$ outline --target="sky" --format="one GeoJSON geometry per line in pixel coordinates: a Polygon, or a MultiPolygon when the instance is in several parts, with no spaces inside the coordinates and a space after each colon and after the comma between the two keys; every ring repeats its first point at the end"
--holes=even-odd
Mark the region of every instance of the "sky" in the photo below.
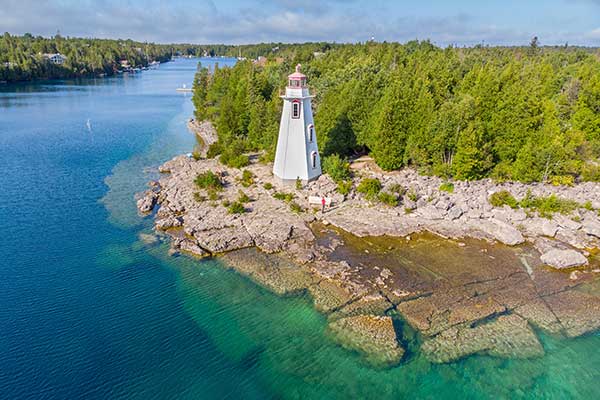
{"type": "Polygon", "coordinates": [[[492,45],[527,45],[533,36],[538,36],[542,45],[566,44],[600,46],[600,0],[506,0],[502,1],[446,0],[186,0],[0,0],[0,31],[15,34],[31,33],[35,35],[52,36],[58,31],[64,36],[112,38],[125,38],[162,43],[226,44],[241,44],[263,42],[299,42],[312,41],[363,42],[370,39],[404,42],[415,39],[423,40],[428,39],[441,46],[470,46],[482,43],[492,45]]]}

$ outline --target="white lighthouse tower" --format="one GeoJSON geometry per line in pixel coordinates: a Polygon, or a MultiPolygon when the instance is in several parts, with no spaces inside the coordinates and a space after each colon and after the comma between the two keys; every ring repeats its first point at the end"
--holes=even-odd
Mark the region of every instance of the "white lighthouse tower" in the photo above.
{"type": "Polygon", "coordinates": [[[304,183],[318,178],[321,174],[321,165],[318,151],[317,140],[312,113],[311,102],[312,97],[306,84],[306,76],[300,72],[300,65],[297,65],[294,73],[289,76],[285,95],[281,96],[284,102],[273,171],[275,176],[285,182],[292,182],[299,178],[304,183]]]}

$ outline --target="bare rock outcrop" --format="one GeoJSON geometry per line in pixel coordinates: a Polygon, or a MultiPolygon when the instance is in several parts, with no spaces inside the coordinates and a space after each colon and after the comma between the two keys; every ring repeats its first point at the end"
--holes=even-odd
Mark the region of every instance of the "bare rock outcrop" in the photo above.
{"type": "Polygon", "coordinates": [[[567,249],[567,250],[554,249],[542,254],[541,259],[542,262],[548,265],[558,269],[564,269],[582,266],[588,264],[587,258],[582,254],[574,250],[567,249]]]}

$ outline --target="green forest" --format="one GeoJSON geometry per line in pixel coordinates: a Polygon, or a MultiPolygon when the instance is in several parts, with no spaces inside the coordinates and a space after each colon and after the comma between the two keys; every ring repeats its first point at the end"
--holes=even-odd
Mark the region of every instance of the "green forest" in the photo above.
{"type": "Polygon", "coordinates": [[[244,52],[268,55],[270,61],[262,67],[249,61],[238,62],[234,67],[209,70],[200,67],[195,79],[193,100],[196,108],[196,119],[209,119],[216,125],[219,141],[209,151],[210,155],[223,153],[228,161],[247,151],[264,151],[266,159],[272,159],[276,143],[282,102],[279,96],[296,64],[301,62],[313,94],[316,130],[322,155],[348,157],[358,154],[370,154],[381,168],[392,171],[409,165],[423,173],[464,180],[490,177],[498,181],[515,180],[526,182],[545,181],[560,184],[570,184],[577,181],[600,181],[600,53],[598,49],[567,47],[541,47],[533,40],[530,46],[506,47],[439,48],[429,42],[414,41],[405,44],[372,42],[343,45],[306,44],[276,49],[263,45],[259,48],[246,47],[244,52]]]}
{"type": "Polygon", "coordinates": [[[50,79],[95,76],[102,74],[113,75],[119,69],[121,60],[127,60],[132,67],[145,67],[152,61],[164,62],[169,60],[175,55],[188,56],[217,55],[235,53],[234,46],[226,45],[206,45],[202,46],[186,44],[165,45],[127,40],[117,40],[74,38],[65,38],[58,34],[51,38],[46,38],[29,34],[21,36],[13,36],[5,32],[0,38],[0,81],[11,82],[38,79],[50,79]],[[63,65],[56,65],[44,58],[42,54],[52,54],[59,53],[67,57],[63,65]]]}

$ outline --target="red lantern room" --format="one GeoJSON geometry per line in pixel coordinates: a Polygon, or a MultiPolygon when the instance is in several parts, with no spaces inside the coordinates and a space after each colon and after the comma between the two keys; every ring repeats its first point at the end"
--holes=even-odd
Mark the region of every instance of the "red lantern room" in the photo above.
{"type": "Polygon", "coordinates": [[[302,74],[300,71],[301,66],[299,63],[296,67],[295,72],[288,76],[288,88],[305,88],[307,79],[306,80],[306,75],[302,74]]]}

